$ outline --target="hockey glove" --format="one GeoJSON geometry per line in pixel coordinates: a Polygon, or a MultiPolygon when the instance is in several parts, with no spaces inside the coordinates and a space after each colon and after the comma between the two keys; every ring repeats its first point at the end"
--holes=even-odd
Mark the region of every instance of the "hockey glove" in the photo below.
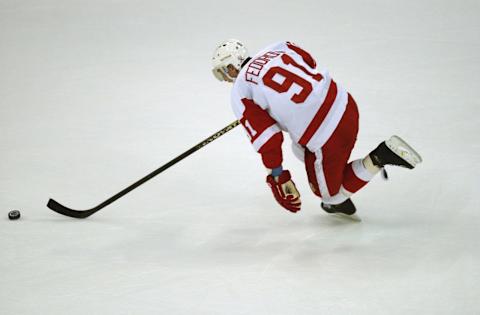
{"type": "Polygon", "coordinates": [[[280,205],[286,209],[290,211],[295,213],[301,209],[301,205],[300,194],[291,178],[290,172],[284,169],[280,176],[275,177],[269,174],[266,179],[267,184],[269,185],[275,198],[280,205]]]}

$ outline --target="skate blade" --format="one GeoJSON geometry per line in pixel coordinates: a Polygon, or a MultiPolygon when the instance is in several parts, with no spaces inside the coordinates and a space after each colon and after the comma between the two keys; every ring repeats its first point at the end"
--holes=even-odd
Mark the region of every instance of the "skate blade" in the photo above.
{"type": "Polygon", "coordinates": [[[385,142],[389,149],[390,149],[396,154],[403,159],[408,163],[414,168],[418,164],[422,162],[422,159],[419,153],[414,150],[409,144],[398,136],[395,135],[385,142]]]}
{"type": "Polygon", "coordinates": [[[337,213],[332,213],[331,216],[336,217],[340,219],[347,219],[356,222],[360,222],[363,220],[356,214],[348,215],[343,213],[339,213],[339,212],[337,213]]]}

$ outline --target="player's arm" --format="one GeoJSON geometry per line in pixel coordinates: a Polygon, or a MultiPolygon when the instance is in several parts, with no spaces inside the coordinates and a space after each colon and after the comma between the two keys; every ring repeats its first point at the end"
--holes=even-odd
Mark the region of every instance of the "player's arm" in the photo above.
{"type": "Polygon", "coordinates": [[[239,119],[247,134],[254,149],[261,154],[263,163],[266,168],[272,170],[282,166],[283,156],[281,147],[283,142],[283,135],[275,120],[263,109],[252,100],[250,99],[244,98],[240,100],[244,109],[240,119],[239,119]]]}
{"type": "Polygon", "coordinates": [[[283,142],[283,135],[275,120],[263,109],[252,100],[247,98],[242,98],[240,101],[243,108],[240,120],[246,131],[255,150],[261,154],[263,164],[268,169],[269,173],[266,180],[272,191],[277,202],[283,207],[290,211],[295,212],[299,211],[301,206],[300,195],[293,182],[290,173],[282,168],[283,156],[281,147],[283,142]]]}

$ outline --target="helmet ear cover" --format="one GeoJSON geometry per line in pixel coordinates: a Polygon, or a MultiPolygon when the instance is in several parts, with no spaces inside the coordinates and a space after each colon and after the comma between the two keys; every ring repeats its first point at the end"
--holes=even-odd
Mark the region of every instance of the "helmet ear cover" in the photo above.
{"type": "Polygon", "coordinates": [[[220,81],[224,81],[224,77],[223,77],[222,73],[225,73],[219,68],[214,68],[213,70],[212,68],[212,72],[216,78],[220,81]]]}

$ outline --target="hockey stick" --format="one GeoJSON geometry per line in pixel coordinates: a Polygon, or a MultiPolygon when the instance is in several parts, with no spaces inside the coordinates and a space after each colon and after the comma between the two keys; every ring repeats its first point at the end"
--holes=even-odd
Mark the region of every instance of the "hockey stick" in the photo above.
{"type": "Polygon", "coordinates": [[[87,210],[74,210],[64,206],[52,199],[48,200],[47,207],[56,212],[74,218],[85,218],[90,216],[128,193],[146,182],[162,172],[213,141],[237,126],[240,121],[235,121],[224,128],[190,149],[175,158],[139,180],[121,191],[95,207],[87,210]]]}

